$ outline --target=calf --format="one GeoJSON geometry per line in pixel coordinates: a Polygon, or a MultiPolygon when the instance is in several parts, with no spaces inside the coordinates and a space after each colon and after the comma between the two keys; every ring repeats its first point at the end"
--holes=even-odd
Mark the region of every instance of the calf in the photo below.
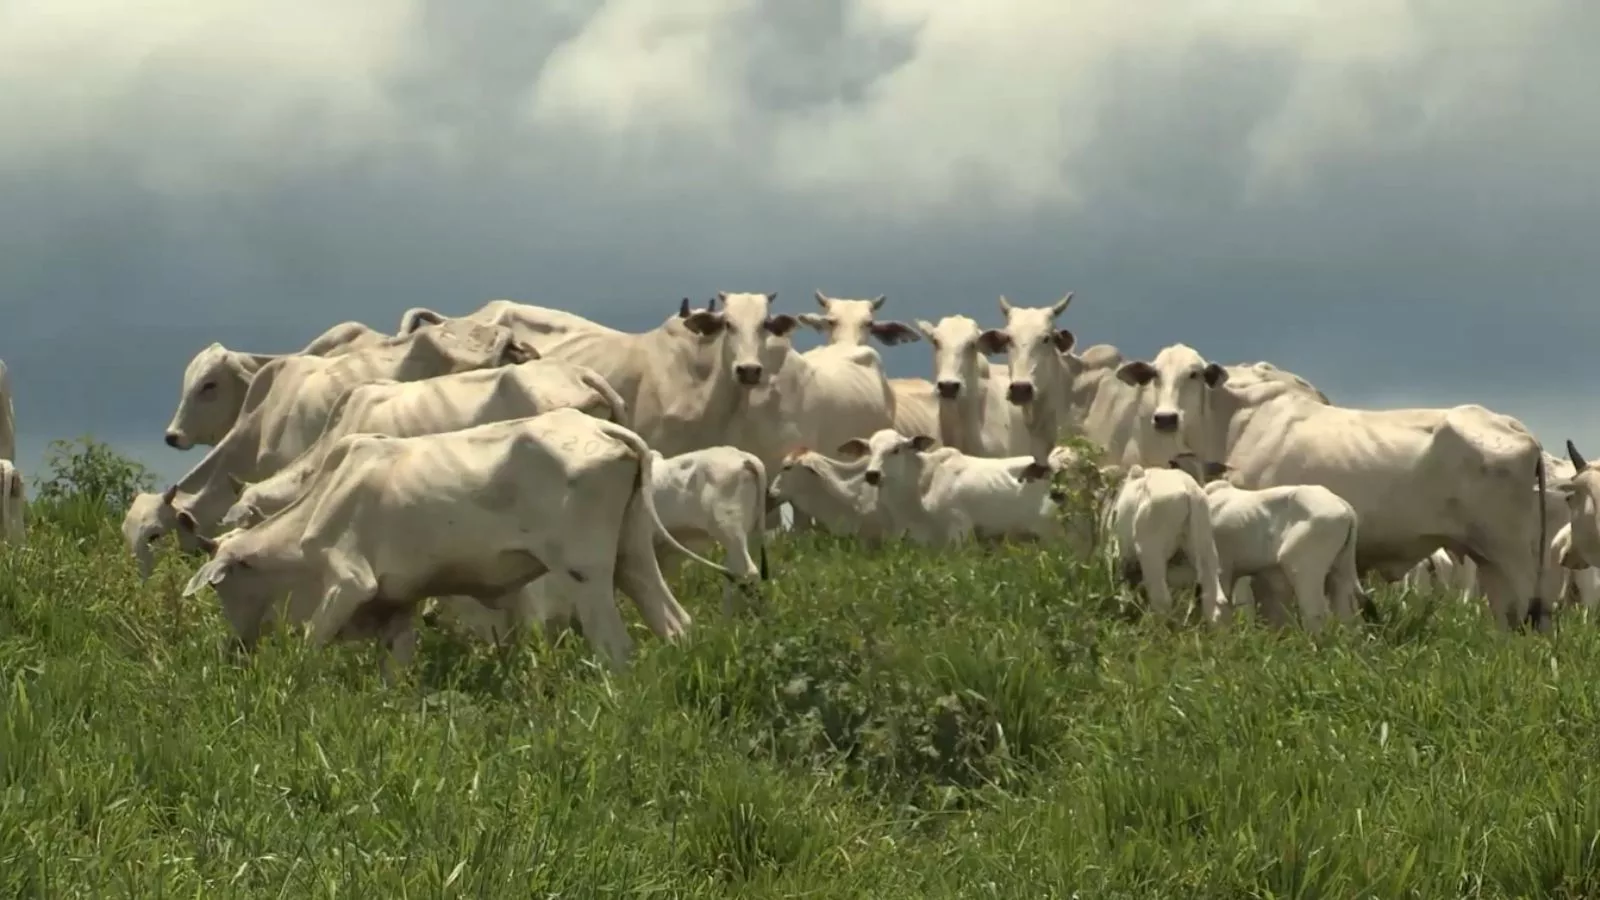
{"type": "MultiPolygon", "coordinates": [[[[1302,625],[1309,633],[1321,631],[1330,608],[1344,622],[1355,620],[1360,586],[1356,564],[1357,516],[1351,504],[1321,485],[1284,485],[1255,490],[1242,489],[1222,480],[1213,480],[1204,487],[1223,584],[1231,588],[1238,578],[1274,572],[1287,582],[1300,608],[1302,625]]],[[[1213,463],[1202,465],[1196,456],[1186,453],[1174,458],[1171,465],[1193,478],[1198,473],[1203,480],[1222,475],[1227,467],[1213,463]]]]}
{"type": "Polygon", "coordinates": [[[27,501],[23,477],[14,463],[8,459],[0,459],[0,545],[7,544],[22,546],[25,542],[24,508],[27,501]]]}
{"type": "MultiPolygon", "coordinates": [[[[653,499],[664,527],[679,544],[700,549],[712,542],[722,545],[726,554],[726,565],[749,586],[758,576],[763,582],[769,577],[765,537],[765,510],[768,487],[765,468],[754,454],[729,446],[717,446],[666,457],[653,450],[653,499]],[[756,542],[760,566],[751,557],[750,538],[756,542]]],[[[730,581],[724,588],[723,613],[732,615],[734,586],[730,581]]]]}
{"type": "Polygon", "coordinates": [[[1167,570],[1181,555],[1187,559],[1198,586],[1205,620],[1219,623],[1229,602],[1220,578],[1220,562],[1206,496],[1198,481],[1184,471],[1171,468],[1151,468],[1135,465],[1129,467],[1107,510],[1103,532],[1110,537],[1110,554],[1125,582],[1144,589],[1156,614],[1169,616],[1174,606],[1167,570]]]}
{"type": "Polygon", "coordinates": [[[833,534],[860,536],[869,546],[878,544],[888,533],[887,520],[878,502],[878,491],[865,481],[866,459],[842,461],[805,448],[800,448],[785,455],[777,476],[770,481],[769,498],[778,502],[788,502],[796,511],[812,516],[833,534]]]}
{"type": "Polygon", "coordinates": [[[864,481],[877,488],[892,531],[907,533],[915,542],[936,545],[960,542],[975,537],[1061,538],[1064,534],[1055,513],[1062,496],[1052,488],[1050,477],[1059,466],[1055,453],[1047,454],[1051,461],[1042,464],[1029,455],[998,459],[969,456],[952,447],[934,448],[935,439],[924,434],[909,438],[892,429],[880,429],[867,439],[854,438],[841,445],[838,452],[847,459],[867,459],[864,481]]]}
{"type": "MultiPolygon", "coordinates": [[[[1417,593],[1446,592],[1464,602],[1468,602],[1476,592],[1476,565],[1469,557],[1459,557],[1444,548],[1439,548],[1405,574],[1401,581],[1404,587],[1417,593]]],[[[1570,528],[1565,532],[1570,535],[1570,528]]]]}
{"type": "Polygon", "coordinates": [[[250,530],[232,532],[222,542],[201,538],[213,556],[188,582],[185,596],[212,585],[231,626],[246,647],[253,646],[279,598],[288,593],[287,620],[309,622],[309,638],[316,647],[335,639],[377,638],[387,647],[386,680],[415,653],[414,612],[430,596],[458,594],[503,609],[533,580],[547,574],[551,589],[571,599],[587,638],[605,652],[614,668],[623,666],[632,646],[612,595],[614,587],[631,597],[651,631],[671,641],[685,633],[691,621],[662,577],[653,547],[658,533],[672,547],[732,578],[733,573],[682,548],[663,527],[653,502],[652,457],[642,438],[621,426],[566,407],[545,414],[433,435],[397,438],[360,434],[343,437],[329,453],[315,482],[288,506],[250,530]]]}

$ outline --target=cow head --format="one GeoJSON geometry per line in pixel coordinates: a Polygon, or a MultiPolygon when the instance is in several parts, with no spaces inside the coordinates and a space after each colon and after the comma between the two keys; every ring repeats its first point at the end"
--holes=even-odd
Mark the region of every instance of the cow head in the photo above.
{"type": "Polygon", "coordinates": [[[777,293],[737,293],[719,292],[716,297],[723,305],[721,312],[709,309],[690,313],[679,320],[692,333],[705,337],[721,335],[724,359],[736,383],[745,388],[761,386],[770,374],[763,363],[766,336],[787,337],[799,323],[796,317],[786,314],[771,315],[770,309],[777,293]]]}
{"type": "Polygon", "coordinates": [[[915,480],[920,461],[916,454],[932,450],[937,442],[935,438],[925,435],[908,437],[892,429],[881,429],[866,439],[854,438],[841,445],[837,452],[841,458],[851,461],[865,459],[867,463],[863,476],[865,483],[880,488],[884,483],[899,484],[915,480]]]}
{"type": "Polygon", "coordinates": [[[1196,351],[1184,344],[1176,344],[1163,349],[1152,362],[1132,361],[1119,368],[1117,378],[1130,386],[1152,388],[1153,409],[1148,425],[1158,434],[1175,437],[1183,433],[1186,426],[1201,423],[1206,397],[1204,392],[1221,386],[1228,378],[1227,369],[1215,363],[1209,363],[1196,351]]]}
{"type": "Polygon", "coordinates": [[[934,352],[934,383],[940,401],[953,401],[964,395],[977,397],[982,381],[988,374],[988,362],[978,350],[982,332],[974,320],[964,315],[945,316],[936,326],[920,318],[915,325],[927,339],[934,352]]]}
{"type": "Polygon", "coordinates": [[[801,323],[825,335],[829,344],[835,345],[858,346],[864,344],[869,335],[888,346],[919,340],[917,333],[904,323],[896,321],[876,322],[875,316],[887,299],[882,295],[872,299],[846,299],[826,297],[820,290],[815,292],[815,299],[824,312],[801,314],[798,318],[801,323]]]}
{"type": "Polygon", "coordinates": [[[1600,564],[1600,467],[1591,466],[1570,438],[1566,443],[1567,454],[1576,471],[1572,478],[1550,485],[1550,490],[1565,499],[1569,509],[1571,529],[1571,552],[1589,566],[1600,564]]]}
{"type": "Polygon", "coordinates": [[[1019,406],[1027,406],[1038,399],[1048,403],[1049,399],[1040,396],[1055,387],[1056,378],[1063,365],[1059,355],[1070,352],[1076,339],[1070,330],[1055,328],[1054,321],[1070,304],[1074,293],[1069,292],[1049,307],[1015,307],[1003,295],[999,299],[999,307],[1006,320],[1004,328],[984,331],[979,340],[978,349],[986,355],[1007,354],[1010,367],[1010,382],[1007,392],[1008,401],[1019,406]]]}
{"type": "Polygon", "coordinates": [[[294,606],[290,618],[298,621],[307,617],[321,597],[317,591],[300,589],[310,586],[290,584],[289,569],[276,563],[269,555],[252,551],[241,538],[250,533],[234,531],[227,534],[217,541],[206,541],[213,556],[198,569],[185,586],[182,595],[189,598],[208,585],[217,593],[224,616],[244,649],[253,649],[265,625],[275,618],[275,605],[287,595],[294,606]]]}
{"type": "Polygon", "coordinates": [[[219,343],[212,343],[193,358],[184,372],[179,404],[165,432],[165,443],[174,449],[188,450],[197,445],[216,445],[231,428],[238,417],[251,381],[259,365],[251,355],[229,351],[219,343]]]}

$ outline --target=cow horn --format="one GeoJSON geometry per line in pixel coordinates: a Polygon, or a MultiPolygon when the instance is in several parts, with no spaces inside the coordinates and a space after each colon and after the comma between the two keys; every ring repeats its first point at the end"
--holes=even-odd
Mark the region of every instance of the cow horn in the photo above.
{"type": "Polygon", "coordinates": [[[1569,439],[1566,442],[1566,447],[1570,461],[1580,472],[1587,469],[1588,465],[1585,459],[1577,449],[1573,441],[1569,439]]]}

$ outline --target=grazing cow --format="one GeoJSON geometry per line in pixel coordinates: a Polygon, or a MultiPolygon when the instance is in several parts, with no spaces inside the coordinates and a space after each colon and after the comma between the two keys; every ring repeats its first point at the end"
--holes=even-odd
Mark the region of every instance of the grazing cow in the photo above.
{"type": "Polygon", "coordinates": [[[1106,509],[1102,530],[1109,538],[1107,551],[1126,585],[1144,589],[1153,611],[1164,618],[1174,610],[1169,570],[1176,563],[1187,563],[1184,574],[1192,573],[1199,589],[1205,621],[1219,623],[1229,602],[1221,579],[1220,562],[1205,493],[1200,484],[1184,470],[1171,468],[1147,468],[1136,465],[1127,468],[1121,483],[1106,509]]]}
{"type": "Polygon", "coordinates": [[[771,481],[769,492],[774,499],[790,503],[796,511],[809,514],[833,534],[858,536],[869,546],[877,546],[889,533],[888,519],[879,503],[878,491],[865,481],[867,458],[842,461],[802,447],[787,454],[781,462],[778,473],[771,481]]]}
{"type": "Polygon", "coordinates": [[[449,433],[403,438],[347,435],[330,451],[313,486],[289,506],[254,528],[208,543],[214,557],[197,571],[184,590],[187,596],[209,584],[218,592],[228,622],[245,647],[253,647],[280,598],[288,594],[287,620],[310,623],[309,638],[316,647],[335,639],[377,638],[389,649],[384,675],[409,663],[415,644],[413,613],[430,596],[461,594],[495,607],[515,603],[517,593],[540,575],[576,609],[586,637],[620,668],[632,647],[612,594],[615,587],[632,598],[652,632],[670,641],[684,634],[691,621],[662,577],[653,547],[658,535],[671,547],[733,579],[733,574],[678,545],[662,525],[652,499],[652,455],[643,440],[624,427],[567,408],[524,419],[492,423],[449,433]]]}
{"type": "MultiPolygon", "coordinates": [[[[1600,563],[1600,467],[1589,463],[1570,438],[1566,443],[1567,453],[1574,471],[1570,477],[1552,485],[1552,491],[1563,500],[1567,508],[1569,521],[1559,541],[1553,541],[1552,551],[1558,565],[1575,576],[1584,572],[1593,572],[1600,563]]],[[[1594,576],[1586,576],[1575,587],[1586,586],[1594,576]]]]}
{"type": "Polygon", "coordinates": [[[1185,452],[1170,463],[1203,484],[1213,535],[1218,554],[1221,584],[1230,591],[1239,577],[1274,572],[1287,582],[1299,605],[1302,626],[1310,633],[1320,632],[1330,608],[1344,622],[1355,621],[1360,587],[1355,556],[1359,523],[1354,508],[1332,491],[1319,485],[1285,485],[1249,491],[1219,479],[1227,467],[1214,463],[1202,464],[1198,457],[1185,452]]]}
{"type": "Polygon", "coordinates": [[[1566,603],[1579,606],[1591,612],[1600,607],[1600,569],[1590,565],[1574,550],[1572,522],[1568,522],[1560,528],[1552,542],[1550,563],[1562,576],[1558,595],[1566,603]]]}
{"type": "MultiPolygon", "coordinates": [[[[667,457],[653,450],[653,500],[665,528],[679,544],[701,551],[710,543],[720,544],[726,554],[724,565],[745,582],[747,592],[769,577],[764,523],[768,481],[764,466],[755,455],[731,446],[716,446],[667,457]],[[751,554],[751,538],[755,541],[759,567],[751,554]]],[[[733,614],[735,586],[732,581],[724,585],[723,614],[733,614]]]]}
{"type": "Polygon", "coordinates": [[[167,493],[167,503],[180,520],[187,515],[195,532],[208,535],[235,500],[235,483],[263,479],[287,465],[309,448],[321,433],[337,400],[352,387],[376,380],[415,381],[451,373],[521,363],[537,358],[537,353],[514,337],[509,329],[465,321],[445,327],[426,329],[336,357],[289,356],[264,365],[251,386],[247,412],[210,453],[167,493]]]}
{"type": "Polygon", "coordinates": [[[327,451],[342,437],[355,432],[407,437],[446,432],[497,421],[524,418],[568,406],[628,426],[626,406],[607,382],[592,370],[564,362],[539,359],[517,365],[460,372],[412,382],[385,380],[356,385],[337,400],[318,439],[298,458],[263,481],[241,488],[238,500],[220,522],[222,528],[249,527],[288,505],[315,476],[327,451]]]}
{"type": "Polygon", "coordinates": [[[241,415],[249,387],[260,369],[273,360],[292,355],[322,357],[334,357],[350,351],[382,344],[391,337],[354,321],[333,326],[296,354],[261,354],[229,350],[219,343],[213,343],[198,353],[185,368],[179,404],[166,430],[165,441],[172,448],[186,451],[197,445],[211,446],[219,443],[241,415]]]}
{"type": "MultiPolygon", "coordinates": [[[[769,304],[776,295],[718,293],[725,309],[690,310],[687,299],[660,327],[640,335],[603,327],[568,312],[495,300],[465,319],[504,325],[537,349],[542,357],[588,366],[607,380],[627,404],[637,433],[666,456],[726,443],[749,392],[769,382],[773,372],[764,364],[764,341],[768,335],[786,335],[799,324],[794,315],[769,315],[769,304]]],[[[402,333],[414,333],[451,320],[431,310],[413,309],[402,319],[402,333]]]]}
{"type": "Polygon", "coordinates": [[[0,545],[11,544],[19,547],[25,543],[26,533],[24,514],[26,503],[26,492],[23,477],[14,463],[9,459],[0,459],[0,545]]]}
{"type": "Polygon", "coordinates": [[[1072,371],[1064,360],[1076,342],[1071,330],[1055,328],[1054,321],[1070,304],[1074,293],[1069,292],[1052,306],[1034,308],[1013,306],[1003,295],[999,299],[999,307],[1006,320],[1004,328],[984,331],[978,339],[978,350],[987,356],[1006,353],[1009,360],[1006,396],[1009,402],[1021,408],[1029,440],[1029,451],[1037,462],[1044,463],[1055,446],[1067,421],[1061,410],[1073,394],[1072,371]]]}
{"type": "Polygon", "coordinates": [[[12,389],[8,369],[4,361],[0,359],[0,459],[16,460],[16,441],[15,420],[12,389]]]}
{"type": "Polygon", "coordinates": [[[807,313],[797,316],[800,323],[823,334],[827,345],[859,346],[866,344],[869,336],[888,346],[920,340],[917,332],[904,323],[897,321],[876,322],[875,316],[887,299],[882,295],[870,300],[829,298],[819,290],[815,292],[815,299],[822,308],[822,313],[807,313]]]}
{"type": "Polygon", "coordinates": [[[1256,489],[1280,485],[1321,484],[1349,501],[1361,519],[1357,562],[1362,569],[1396,565],[1402,573],[1441,545],[1474,558],[1493,618],[1504,627],[1515,628],[1530,618],[1541,631],[1548,627],[1549,610],[1543,598],[1543,572],[1549,537],[1545,492],[1546,472],[1539,443],[1519,421],[1474,405],[1443,409],[1359,410],[1331,406],[1278,378],[1234,386],[1226,369],[1209,363],[1189,347],[1178,345],[1163,350],[1153,363],[1129,363],[1121,368],[1132,380],[1156,388],[1149,418],[1204,459],[1224,460],[1234,470],[1229,479],[1238,486],[1256,489]]]}
{"type": "Polygon", "coordinates": [[[1064,534],[1055,512],[1063,496],[1052,488],[1051,477],[1059,467],[1054,458],[1043,464],[1026,455],[1001,459],[972,457],[952,447],[935,448],[934,438],[924,435],[907,437],[891,429],[881,429],[866,439],[852,438],[837,449],[843,459],[867,459],[864,481],[877,488],[892,531],[907,534],[918,543],[940,545],[962,542],[972,538],[1059,538],[1064,534]]]}
{"type": "Polygon", "coordinates": [[[916,324],[933,349],[937,399],[938,435],[941,443],[971,456],[1005,457],[1030,453],[1032,448],[1023,407],[1007,401],[1009,371],[1003,366],[992,366],[978,350],[982,331],[974,320],[964,315],[943,317],[936,325],[920,319],[916,324]]]}

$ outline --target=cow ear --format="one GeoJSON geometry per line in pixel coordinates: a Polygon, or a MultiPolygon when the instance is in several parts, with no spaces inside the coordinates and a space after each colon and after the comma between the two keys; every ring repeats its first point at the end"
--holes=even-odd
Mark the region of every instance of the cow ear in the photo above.
{"type": "Polygon", "coordinates": [[[914,450],[918,452],[927,452],[933,449],[937,444],[937,440],[929,435],[917,435],[912,437],[910,442],[914,450]]]}
{"type": "Polygon", "coordinates": [[[1226,382],[1228,377],[1228,372],[1224,367],[1216,363],[1209,363],[1204,370],[1204,377],[1206,382],[1209,387],[1215,388],[1226,382]]]}
{"type": "Polygon", "coordinates": [[[1204,465],[1204,473],[1208,481],[1222,480],[1232,471],[1231,467],[1225,463],[1209,461],[1204,465]]]}
{"type": "Polygon", "coordinates": [[[870,447],[866,441],[860,438],[853,438],[839,445],[836,452],[841,458],[847,460],[853,460],[862,458],[870,453],[870,447]]]}
{"type": "Polygon", "coordinates": [[[767,331],[777,337],[783,337],[789,335],[800,322],[795,316],[788,314],[778,314],[769,318],[765,326],[767,331]]]}
{"type": "Polygon", "coordinates": [[[1150,363],[1143,361],[1131,361],[1120,367],[1116,373],[1118,379],[1129,386],[1140,387],[1147,385],[1154,379],[1157,373],[1155,369],[1150,363]]]}
{"type": "Polygon", "coordinates": [[[722,332],[726,324],[723,314],[701,310],[693,313],[682,319],[683,326],[691,332],[704,337],[714,336],[722,332]]]}
{"type": "Polygon", "coordinates": [[[813,313],[804,313],[797,316],[799,323],[819,332],[825,332],[829,329],[830,323],[826,317],[822,315],[813,313]]]}
{"type": "Polygon", "coordinates": [[[1062,353],[1070,352],[1075,345],[1075,335],[1069,329],[1060,329],[1055,332],[1054,339],[1057,350],[1062,353]]]}
{"type": "Polygon", "coordinates": [[[915,326],[919,332],[931,342],[934,342],[935,332],[935,325],[927,320],[917,319],[915,322],[915,326]]]}
{"type": "Polygon", "coordinates": [[[1004,353],[1008,350],[1011,342],[1010,336],[1004,330],[991,329],[984,332],[978,337],[976,345],[980,353],[986,356],[991,356],[1004,353]]]}
{"type": "Polygon", "coordinates": [[[920,335],[911,327],[899,321],[873,322],[868,328],[879,341],[888,346],[893,346],[903,343],[915,342],[920,340],[920,335]]]}

